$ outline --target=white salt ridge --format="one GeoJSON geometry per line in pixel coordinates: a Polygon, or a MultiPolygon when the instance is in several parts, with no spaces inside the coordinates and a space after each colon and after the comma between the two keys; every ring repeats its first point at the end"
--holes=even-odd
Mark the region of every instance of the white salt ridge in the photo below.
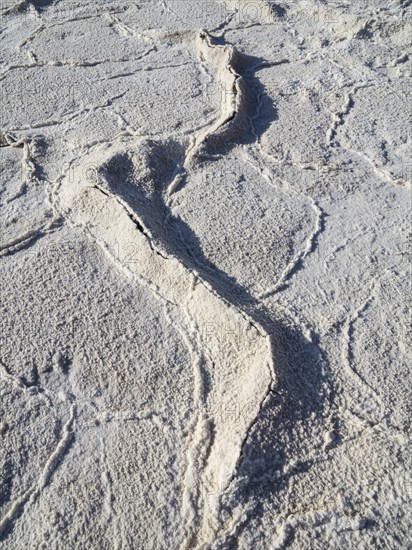
{"type": "MultiPolygon", "coordinates": [[[[112,192],[110,179],[119,175],[110,171],[110,164],[123,156],[135,164],[131,170],[135,178],[132,184],[137,188],[147,186],[147,181],[139,181],[140,163],[145,150],[137,143],[122,139],[112,144],[97,147],[63,178],[57,194],[58,209],[76,225],[83,227],[94,240],[131,276],[147,286],[162,299],[182,309],[186,317],[189,331],[195,334],[208,358],[207,363],[201,358],[195,365],[195,412],[191,422],[193,434],[187,453],[187,468],[182,506],[182,516],[186,524],[188,549],[195,539],[199,546],[213,539],[219,527],[219,502],[234,476],[241,456],[243,446],[267,396],[275,382],[270,335],[225,300],[198,274],[188,269],[179,257],[170,255],[165,257],[163,250],[158,250],[149,228],[145,227],[143,219],[118,195],[112,192]],[[121,254],[132,244],[139,262],[126,265],[121,254]],[[210,340],[210,327],[218,327],[228,338],[210,340]],[[227,414],[235,407],[242,411],[241,416],[227,414]],[[214,491],[206,491],[207,487],[219,488],[214,491]],[[113,251],[119,251],[117,258],[113,251]]],[[[232,68],[231,61],[236,52],[232,47],[212,46],[205,32],[198,35],[198,49],[206,61],[212,63],[217,70],[219,81],[230,88],[237,87],[238,76],[232,68]]],[[[196,150],[206,138],[232,119],[239,108],[239,89],[217,122],[197,137],[186,158],[186,163],[193,162],[196,150]]],[[[153,181],[150,185],[161,188],[162,182],[153,181]]],[[[162,211],[156,214],[161,219],[162,211]]]]}

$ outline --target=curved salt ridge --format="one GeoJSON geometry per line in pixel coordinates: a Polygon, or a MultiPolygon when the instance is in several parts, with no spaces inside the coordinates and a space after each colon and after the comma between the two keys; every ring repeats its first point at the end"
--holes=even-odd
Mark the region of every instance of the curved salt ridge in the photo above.
{"type": "MultiPolygon", "coordinates": [[[[145,147],[144,140],[130,142],[121,138],[116,142],[99,146],[90,153],[77,168],[71,170],[62,180],[57,201],[63,213],[77,225],[83,226],[121,268],[171,304],[182,309],[187,320],[189,333],[195,334],[203,352],[194,362],[194,412],[190,429],[192,435],[187,452],[187,465],[182,500],[185,541],[183,548],[200,548],[213,539],[219,528],[219,507],[222,495],[227,490],[239,464],[244,443],[274,382],[274,373],[270,337],[263,329],[219,295],[211,286],[184,264],[184,260],[165,243],[161,220],[163,213],[153,194],[147,194],[147,188],[163,187],[166,178],[161,169],[152,172],[143,170],[137,159],[154,154],[145,147]],[[122,192],[118,193],[109,177],[121,180],[125,175],[117,159],[137,160],[133,173],[133,185],[141,203],[133,202],[132,208],[122,192]],[[136,262],[128,262],[131,246],[136,262]],[[87,175],[92,168],[92,182],[87,175]]],[[[248,116],[243,99],[247,90],[235,68],[241,57],[234,47],[213,45],[208,34],[203,30],[197,35],[196,44],[200,59],[215,67],[217,81],[223,90],[220,116],[194,138],[185,158],[184,167],[194,162],[198,151],[210,148],[210,139],[215,139],[217,148],[228,135],[241,131],[248,116]]]]}
{"type": "Polygon", "coordinates": [[[220,116],[209,126],[204,129],[194,139],[186,157],[185,164],[185,168],[189,165],[202,144],[206,141],[208,137],[219,132],[224,125],[233,119],[240,110],[242,98],[242,91],[240,83],[243,79],[237,72],[235,67],[239,54],[234,46],[228,45],[221,46],[212,44],[211,37],[206,31],[200,31],[197,36],[195,43],[198,55],[201,61],[206,61],[209,65],[213,66],[216,72],[216,79],[219,87],[219,91],[222,99],[220,116]]]}
{"type": "MultiPolygon", "coordinates": [[[[212,44],[212,37],[204,30],[196,34],[195,45],[200,62],[206,62],[213,67],[221,99],[220,115],[209,123],[196,135],[192,139],[187,150],[182,169],[187,170],[194,165],[198,156],[203,152],[206,156],[221,153],[221,149],[233,138],[235,142],[250,129],[250,113],[248,113],[248,103],[247,98],[249,91],[242,76],[237,72],[237,67],[242,65],[242,55],[230,44],[222,45],[212,44]]],[[[179,172],[168,187],[167,193],[169,198],[180,185],[183,173],[179,172]]]]}
{"type": "MultiPolygon", "coordinates": [[[[165,257],[136,213],[116,194],[112,193],[104,175],[106,170],[95,171],[93,184],[87,178],[88,167],[109,166],[112,159],[125,152],[127,144],[122,142],[100,146],[84,159],[81,165],[73,169],[63,178],[56,198],[59,209],[75,224],[83,227],[121,267],[125,268],[131,245],[136,262],[127,264],[127,273],[146,285],[169,302],[182,309],[189,323],[189,330],[195,334],[205,355],[197,361],[195,378],[194,417],[193,435],[187,455],[187,468],[182,506],[188,545],[202,547],[202,543],[212,539],[219,526],[218,515],[221,496],[235,474],[245,440],[273,383],[273,369],[270,337],[262,328],[252,325],[241,312],[229,304],[173,255],[165,257]],[[207,385],[204,379],[207,369],[207,385]]],[[[128,153],[137,144],[129,143],[128,153]]],[[[136,172],[136,189],[140,183],[136,172]]]]}

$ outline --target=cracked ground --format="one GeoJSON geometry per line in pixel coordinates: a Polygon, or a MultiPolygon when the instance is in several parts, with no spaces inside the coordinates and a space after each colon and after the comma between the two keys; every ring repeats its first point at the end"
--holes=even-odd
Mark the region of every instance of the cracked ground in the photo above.
{"type": "Polygon", "coordinates": [[[411,149],[411,61],[412,13],[409,1],[340,3],[315,0],[139,1],[2,0],[0,16],[0,549],[170,549],[249,550],[349,548],[408,549],[412,543],[412,492],[410,335],[411,149]]]}

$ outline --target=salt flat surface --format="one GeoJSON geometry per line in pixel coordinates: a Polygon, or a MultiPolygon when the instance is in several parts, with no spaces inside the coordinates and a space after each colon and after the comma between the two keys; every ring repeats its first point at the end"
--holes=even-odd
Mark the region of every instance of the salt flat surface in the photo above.
{"type": "Polygon", "coordinates": [[[343,4],[318,0],[139,1],[2,0],[0,24],[0,123],[0,463],[0,548],[183,549],[239,549],[410,548],[412,487],[410,338],[411,148],[411,7],[404,1],[343,4]]]}

